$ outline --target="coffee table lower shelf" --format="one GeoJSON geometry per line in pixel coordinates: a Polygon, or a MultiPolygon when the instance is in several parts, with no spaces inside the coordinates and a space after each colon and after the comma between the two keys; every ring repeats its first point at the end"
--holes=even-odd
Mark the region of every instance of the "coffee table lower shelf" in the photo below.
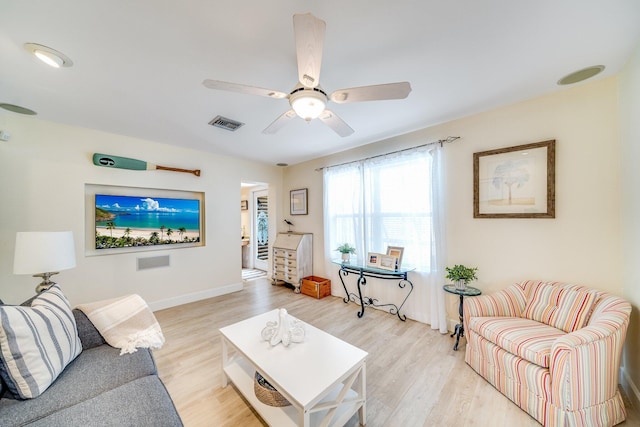
{"type": "MultiPolygon", "coordinates": [[[[294,427],[299,425],[298,422],[302,417],[301,413],[304,409],[292,402],[292,406],[280,407],[275,407],[267,405],[258,400],[254,392],[254,377],[256,369],[247,361],[242,358],[236,358],[231,363],[224,367],[224,373],[256,411],[270,426],[285,427],[290,426],[294,427]]],[[[350,388],[347,392],[342,405],[338,407],[330,425],[343,426],[358,410],[362,406],[362,402],[358,400],[358,394],[350,388]],[[344,404],[350,400],[354,400],[353,404],[344,404]]],[[[324,404],[332,405],[342,388],[342,383],[323,398],[314,408],[310,416],[310,426],[320,426],[323,420],[331,408],[321,409],[324,404]]]]}

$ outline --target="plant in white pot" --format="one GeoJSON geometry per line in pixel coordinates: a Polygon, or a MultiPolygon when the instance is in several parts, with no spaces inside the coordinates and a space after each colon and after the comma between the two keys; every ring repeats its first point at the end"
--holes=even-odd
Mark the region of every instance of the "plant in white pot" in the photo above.
{"type": "Polygon", "coordinates": [[[350,254],[355,254],[355,248],[348,243],[344,243],[339,246],[336,250],[342,254],[342,261],[346,263],[348,263],[350,259],[350,254]]]}
{"type": "Polygon", "coordinates": [[[467,285],[472,281],[477,279],[475,272],[479,269],[476,267],[467,267],[463,265],[455,265],[452,267],[446,267],[445,269],[447,273],[446,278],[452,281],[457,289],[465,289],[467,285]]]}

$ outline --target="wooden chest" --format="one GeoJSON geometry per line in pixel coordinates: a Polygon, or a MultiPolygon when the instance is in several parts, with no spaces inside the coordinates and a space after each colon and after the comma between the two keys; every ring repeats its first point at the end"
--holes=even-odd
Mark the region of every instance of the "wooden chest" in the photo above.
{"type": "Polygon", "coordinates": [[[300,291],[301,293],[319,299],[323,298],[331,294],[331,280],[316,276],[309,276],[304,278],[303,277],[300,291]]]}

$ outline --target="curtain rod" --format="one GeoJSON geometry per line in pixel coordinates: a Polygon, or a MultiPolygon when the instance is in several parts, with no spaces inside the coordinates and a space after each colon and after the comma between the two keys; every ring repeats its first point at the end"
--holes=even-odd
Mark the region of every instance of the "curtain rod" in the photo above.
{"type": "Polygon", "coordinates": [[[442,148],[444,143],[451,143],[461,138],[458,136],[448,136],[446,138],[412,147],[398,150],[386,153],[368,157],[362,159],[356,160],[351,161],[338,164],[316,168],[315,171],[321,171],[328,168],[340,166],[356,162],[364,161],[385,156],[415,149],[432,145],[439,144],[442,148]]]}

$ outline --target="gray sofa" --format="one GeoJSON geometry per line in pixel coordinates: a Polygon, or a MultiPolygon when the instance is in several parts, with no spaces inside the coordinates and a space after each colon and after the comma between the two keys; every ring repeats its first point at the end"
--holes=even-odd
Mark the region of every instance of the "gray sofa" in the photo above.
{"type": "Polygon", "coordinates": [[[86,316],[80,310],[73,310],[83,350],[64,370],[49,388],[40,396],[27,400],[15,400],[6,390],[0,401],[0,426],[44,426],[48,427],[97,426],[165,426],[170,427],[183,425],[174,405],[164,385],[158,376],[154,359],[149,349],[141,349],[131,354],[119,355],[120,350],[108,345],[86,316]]]}

